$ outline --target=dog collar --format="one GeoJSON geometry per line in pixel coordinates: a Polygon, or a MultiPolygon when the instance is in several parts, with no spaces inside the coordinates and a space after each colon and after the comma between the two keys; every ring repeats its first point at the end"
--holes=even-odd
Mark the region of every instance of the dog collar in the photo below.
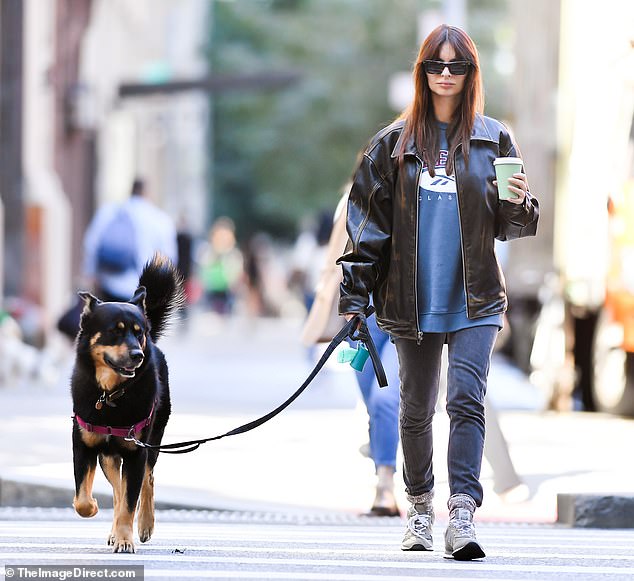
{"type": "Polygon", "coordinates": [[[85,421],[78,414],[74,414],[73,418],[76,420],[79,426],[88,432],[119,437],[128,437],[142,430],[150,424],[153,414],[156,402],[155,401],[147,418],[129,427],[119,427],[95,425],[85,421]]]}
{"type": "Polygon", "coordinates": [[[102,409],[104,403],[111,407],[117,407],[117,405],[113,402],[124,395],[126,387],[122,387],[112,392],[108,392],[104,391],[99,398],[95,404],[95,408],[98,410],[102,409]]]}

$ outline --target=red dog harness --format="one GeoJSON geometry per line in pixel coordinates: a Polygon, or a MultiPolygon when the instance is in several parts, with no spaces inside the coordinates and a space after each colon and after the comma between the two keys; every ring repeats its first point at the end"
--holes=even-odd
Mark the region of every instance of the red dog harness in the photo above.
{"type": "Polygon", "coordinates": [[[147,418],[129,427],[118,427],[95,425],[89,423],[84,420],[78,415],[74,414],[73,418],[76,420],[80,427],[88,432],[119,437],[129,437],[142,430],[150,424],[153,414],[156,402],[154,402],[149,415],[147,418]]]}

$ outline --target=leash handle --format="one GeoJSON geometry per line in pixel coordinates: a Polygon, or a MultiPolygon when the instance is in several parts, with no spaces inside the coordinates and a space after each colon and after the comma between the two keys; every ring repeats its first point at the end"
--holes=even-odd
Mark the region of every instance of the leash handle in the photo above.
{"type": "Polygon", "coordinates": [[[284,402],[276,408],[265,415],[231,430],[223,434],[207,438],[169,444],[154,445],[138,440],[131,431],[126,440],[134,442],[137,446],[151,450],[171,454],[181,454],[194,451],[204,443],[247,432],[256,428],[273,418],[289,406],[307,388],[325,364],[336,348],[343,340],[349,337],[353,340],[363,340],[369,352],[378,383],[382,388],[388,384],[378,352],[367,327],[366,317],[374,313],[374,307],[369,306],[365,313],[359,313],[350,319],[334,337],[317,363],[302,385],[284,402]]]}
{"type": "Polygon", "coordinates": [[[358,313],[351,321],[358,319],[358,323],[351,334],[349,335],[352,340],[363,342],[368,350],[378,384],[380,388],[388,386],[387,379],[378,351],[367,326],[367,318],[375,312],[375,308],[369,305],[364,313],[358,313]]]}

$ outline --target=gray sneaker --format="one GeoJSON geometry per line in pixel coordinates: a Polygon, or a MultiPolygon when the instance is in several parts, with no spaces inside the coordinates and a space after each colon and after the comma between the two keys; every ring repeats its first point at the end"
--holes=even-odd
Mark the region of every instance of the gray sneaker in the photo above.
{"type": "Polygon", "coordinates": [[[485,554],[482,548],[476,538],[475,531],[475,527],[473,523],[473,514],[467,509],[459,508],[452,511],[449,523],[445,533],[445,557],[463,561],[484,558],[485,554]]]}
{"type": "Polygon", "coordinates": [[[433,545],[432,528],[435,518],[433,508],[430,502],[422,504],[412,504],[407,512],[407,528],[402,542],[401,549],[405,551],[423,551],[432,550],[433,545]]]}

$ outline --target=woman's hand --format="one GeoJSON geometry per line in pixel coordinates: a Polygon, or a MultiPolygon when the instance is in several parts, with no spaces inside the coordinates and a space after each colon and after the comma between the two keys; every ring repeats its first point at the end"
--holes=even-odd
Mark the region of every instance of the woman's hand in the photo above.
{"type": "MultiPolygon", "coordinates": [[[[524,173],[515,173],[508,181],[508,187],[509,191],[513,192],[517,197],[507,199],[508,202],[519,205],[523,204],[524,201],[529,188],[527,177],[524,173]]],[[[497,180],[493,180],[493,184],[497,186],[497,180]]]]}

